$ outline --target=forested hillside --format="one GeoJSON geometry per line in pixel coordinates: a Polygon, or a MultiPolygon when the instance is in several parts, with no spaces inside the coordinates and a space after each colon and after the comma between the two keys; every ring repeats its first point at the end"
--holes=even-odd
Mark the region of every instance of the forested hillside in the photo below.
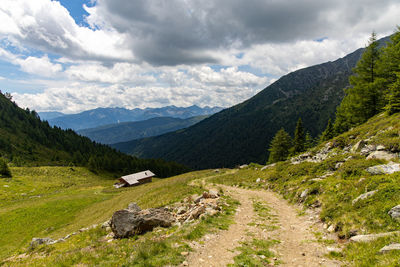
{"type": "Polygon", "coordinates": [[[28,109],[24,110],[20,108],[14,103],[10,101],[10,96],[0,95],[0,155],[16,166],[62,165],[68,165],[87,166],[93,170],[102,170],[120,173],[125,173],[147,169],[152,169],[160,178],[187,171],[187,169],[181,165],[160,160],[144,160],[121,153],[107,146],[94,143],[88,138],[79,136],[72,130],[63,130],[57,127],[52,127],[45,121],[41,121],[36,112],[28,109]]]}
{"type": "MultiPolygon", "coordinates": [[[[360,49],[350,54],[333,62],[328,62],[296,71],[284,76],[250,99],[240,104],[224,110],[197,124],[186,129],[156,137],[143,139],[125,143],[114,144],[114,147],[124,152],[143,157],[158,157],[179,162],[195,168],[226,167],[231,167],[237,164],[252,162],[266,163],[268,155],[267,150],[274,134],[282,128],[293,134],[298,117],[302,118],[305,129],[315,138],[324,130],[329,119],[334,117],[336,108],[340,103],[344,95],[344,88],[349,86],[348,78],[364,50],[360,49]]],[[[379,41],[383,44],[388,38],[379,41]]]]}
{"type": "Polygon", "coordinates": [[[142,121],[118,123],[94,128],[79,130],[76,132],[82,135],[88,137],[92,140],[104,144],[110,144],[129,141],[136,139],[154,136],[188,127],[197,123],[206,118],[208,116],[198,116],[185,119],[166,117],[158,117],[142,121]]]}

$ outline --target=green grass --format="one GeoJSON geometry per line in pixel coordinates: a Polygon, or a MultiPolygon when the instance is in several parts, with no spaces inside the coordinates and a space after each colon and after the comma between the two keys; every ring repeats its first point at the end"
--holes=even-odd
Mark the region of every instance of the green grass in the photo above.
{"type": "MultiPolygon", "coordinates": [[[[252,241],[246,242],[242,242],[241,246],[236,249],[241,253],[233,258],[235,263],[227,266],[242,266],[240,267],[249,266],[264,266],[271,263],[271,259],[275,256],[269,249],[276,244],[280,242],[276,240],[267,240],[253,239],[252,241]]],[[[277,264],[280,262],[276,262],[277,264]]]]}

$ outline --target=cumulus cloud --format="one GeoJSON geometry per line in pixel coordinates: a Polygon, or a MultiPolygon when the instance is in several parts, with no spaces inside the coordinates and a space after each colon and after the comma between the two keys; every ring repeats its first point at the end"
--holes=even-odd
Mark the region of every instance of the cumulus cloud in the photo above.
{"type": "Polygon", "coordinates": [[[16,92],[14,98],[20,105],[40,110],[57,110],[70,113],[101,106],[142,107],[151,107],[169,105],[188,106],[192,104],[226,106],[236,104],[252,96],[280,76],[297,69],[337,58],[365,45],[372,29],[382,36],[392,33],[398,20],[400,9],[399,0],[355,0],[350,3],[345,0],[301,0],[297,1],[287,0],[272,1],[258,0],[200,0],[96,0],[91,7],[83,6],[88,14],[86,18],[89,27],[77,24],[66,9],[58,1],[44,0],[1,0],[0,11],[0,59],[19,66],[20,70],[33,75],[36,80],[20,81],[41,86],[42,93],[16,92]]]}

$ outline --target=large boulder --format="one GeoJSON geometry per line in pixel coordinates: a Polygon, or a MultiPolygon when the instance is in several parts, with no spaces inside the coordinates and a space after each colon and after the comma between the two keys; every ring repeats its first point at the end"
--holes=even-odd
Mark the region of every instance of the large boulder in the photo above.
{"type": "Polygon", "coordinates": [[[154,228],[159,226],[164,227],[170,227],[174,221],[174,217],[166,209],[162,208],[155,208],[153,209],[148,209],[137,212],[133,211],[125,210],[120,210],[114,213],[112,217],[110,225],[113,232],[116,238],[123,238],[135,235],[144,233],[150,231],[154,228]]]}
{"type": "Polygon", "coordinates": [[[35,247],[39,245],[45,244],[50,245],[56,243],[57,241],[50,238],[46,238],[48,237],[44,238],[32,238],[31,244],[30,242],[31,247],[35,247]]]}
{"type": "Polygon", "coordinates": [[[366,171],[370,173],[375,175],[382,174],[391,174],[400,171],[400,165],[399,163],[389,162],[388,164],[378,165],[371,167],[367,168],[366,171]]]}

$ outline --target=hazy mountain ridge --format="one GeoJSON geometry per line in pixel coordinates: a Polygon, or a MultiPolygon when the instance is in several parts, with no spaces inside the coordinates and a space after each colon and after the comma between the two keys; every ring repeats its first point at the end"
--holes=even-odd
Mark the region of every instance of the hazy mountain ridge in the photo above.
{"type": "Polygon", "coordinates": [[[185,119],[166,117],[157,117],[142,121],[130,122],[126,122],[102,126],[89,129],[78,130],[77,133],[87,137],[94,141],[105,144],[111,144],[120,142],[124,142],[136,139],[154,136],[188,127],[199,122],[207,117],[206,115],[202,116],[198,116],[185,119]]]}
{"type": "Polygon", "coordinates": [[[49,124],[53,126],[55,125],[63,129],[68,129],[79,130],[93,128],[100,126],[123,122],[141,121],[156,117],[171,117],[185,119],[196,116],[211,115],[223,109],[219,107],[206,107],[202,108],[195,105],[188,107],[184,107],[168,106],[160,108],[131,109],[119,108],[98,108],[81,112],[77,114],[70,114],[54,118],[48,120],[49,124]]]}

